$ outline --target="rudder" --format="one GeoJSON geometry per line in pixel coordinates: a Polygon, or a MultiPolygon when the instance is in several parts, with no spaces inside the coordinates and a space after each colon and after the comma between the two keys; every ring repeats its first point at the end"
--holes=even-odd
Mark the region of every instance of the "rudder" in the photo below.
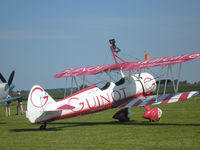
{"type": "Polygon", "coordinates": [[[44,115],[44,111],[46,107],[53,106],[55,105],[51,105],[56,103],[54,99],[42,88],[38,85],[34,85],[36,86],[33,86],[29,93],[27,105],[27,109],[26,116],[30,121],[30,122],[34,123],[41,122],[41,120],[46,116],[42,116],[44,115]]]}

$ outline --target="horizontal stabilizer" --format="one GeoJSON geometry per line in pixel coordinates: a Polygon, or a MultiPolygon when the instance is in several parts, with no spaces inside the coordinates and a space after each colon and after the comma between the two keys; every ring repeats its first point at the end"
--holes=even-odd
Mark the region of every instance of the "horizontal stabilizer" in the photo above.
{"type": "Polygon", "coordinates": [[[76,107],[66,104],[58,108],[56,109],[58,110],[71,110],[75,108],[76,107]]]}
{"type": "Polygon", "coordinates": [[[130,107],[141,106],[150,105],[163,104],[168,103],[172,103],[180,101],[186,100],[194,96],[196,96],[200,93],[197,91],[190,91],[192,92],[187,92],[172,94],[156,95],[155,95],[144,97],[143,96],[141,97],[129,99],[126,103],[122,104],[119,106],[118,106],[119,108],[130,107]]]}

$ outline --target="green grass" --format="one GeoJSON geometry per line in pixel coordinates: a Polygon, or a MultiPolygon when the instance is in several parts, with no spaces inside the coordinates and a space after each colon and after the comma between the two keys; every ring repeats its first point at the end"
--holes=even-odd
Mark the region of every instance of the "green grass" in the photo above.
{"type": "Polygon", "coordinates": [[[154,106],[162,109],[163,113],[162,119],[159,123],[157,122],[150,123],[141,117],[145,111],[143,107],[137,107],[131,108],[132,112],[131,122],[125,123],[119,123],[112,119],[112,115],[119,109],[113,109],[97,113],[74,118],[55,121],[47,125],[47,130],[43,131],[39,130],[39,124],[31,124],[25,117],[25,115],[14,115],[16,111],[16,106],[14,102],[11,105],[11,117],[5,117],[4,114],[3,104],[0,105],[0,149],[3,150],[44,150],[74,150],[78,149],[83,150],[90,150],[88,149],[97,150],[139,150],[172,150],[176,149],[185,150],[200,150],[200,96],[198,96],[193,98],[193,100],[170,104],[166,104],[154,106]]]}
{"type": "MultiPolygon", "coordinates": [[[[178,91],[179,92],[194,91],[200,91],[200,85],[198,84],[182,84],[184,85],[180,85],[178,91]]],[[[174,93],[174,90],[173,85],[168,85],[166,89],[166,93],[174,93]]],[[[161,94],[163,94],[164,89],[164,85],[161,85],[159,92],[161,94]]]]}

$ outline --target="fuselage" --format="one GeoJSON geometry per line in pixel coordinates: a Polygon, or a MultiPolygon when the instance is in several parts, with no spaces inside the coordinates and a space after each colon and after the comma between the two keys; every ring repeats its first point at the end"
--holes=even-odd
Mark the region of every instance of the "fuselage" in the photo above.
{"type": "Polygon", "coordinates": [[[116,107],[116,106],[121,104],[124,103],[131,98],[137,97],[145,95],[149,95],[153,93],[155,91],[156,87],[156,82],[152,75],[148,73],[142,73],[140,74],[141,75],[137,74],[134,75],[129,78],[123,78],[119,81],[115,83],[111,82],[107,82],[104,87],[98,87],[95,85],[88,87],[69,96],[63,99],[56,102],[56,104],[57,108],[61,108],[66,105],[69,105],[74,107],[73,109],[69,109],[63,110],[60,112],[49,113],[44,116],[45,117],[39,117],[41,118],[34,123],[37,123],[51,121],[59,119],[68,118],[85,114],[92,113],[116,107]]]}

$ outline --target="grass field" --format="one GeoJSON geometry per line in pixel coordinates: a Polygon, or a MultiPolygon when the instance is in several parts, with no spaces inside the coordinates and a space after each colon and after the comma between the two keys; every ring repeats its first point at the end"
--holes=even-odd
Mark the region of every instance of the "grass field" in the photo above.
{"type": "Polygon", "coordinates": [[[14,115],[16,111],[16,106],[14,102],[12,102],[11,107],[12,112],[10,117],[4,117],[4,107],[1,103],[0,108],[0,150],[41,150],[77,150],[75,149],[84,150],[108,150],[172,150],[176,149],[185,150],[200,150],[200,95],[191,100],[177,103],[159,105],[155,106],[162,109],[163,113],[162,119],[159,123],[155,122],[151,123],[141,117],[145,111],[143,107],[137,107],[131,108],[132,111],[131,122],[125,123],[119,123],[112,119],[112,115],[119,109],[114,109],[74,118],[61,120],[50,123],[47,125],[47,129],[43,131],[39,130],[39,124],[32,124],[26,119],[25,115],[14,115]]]}

